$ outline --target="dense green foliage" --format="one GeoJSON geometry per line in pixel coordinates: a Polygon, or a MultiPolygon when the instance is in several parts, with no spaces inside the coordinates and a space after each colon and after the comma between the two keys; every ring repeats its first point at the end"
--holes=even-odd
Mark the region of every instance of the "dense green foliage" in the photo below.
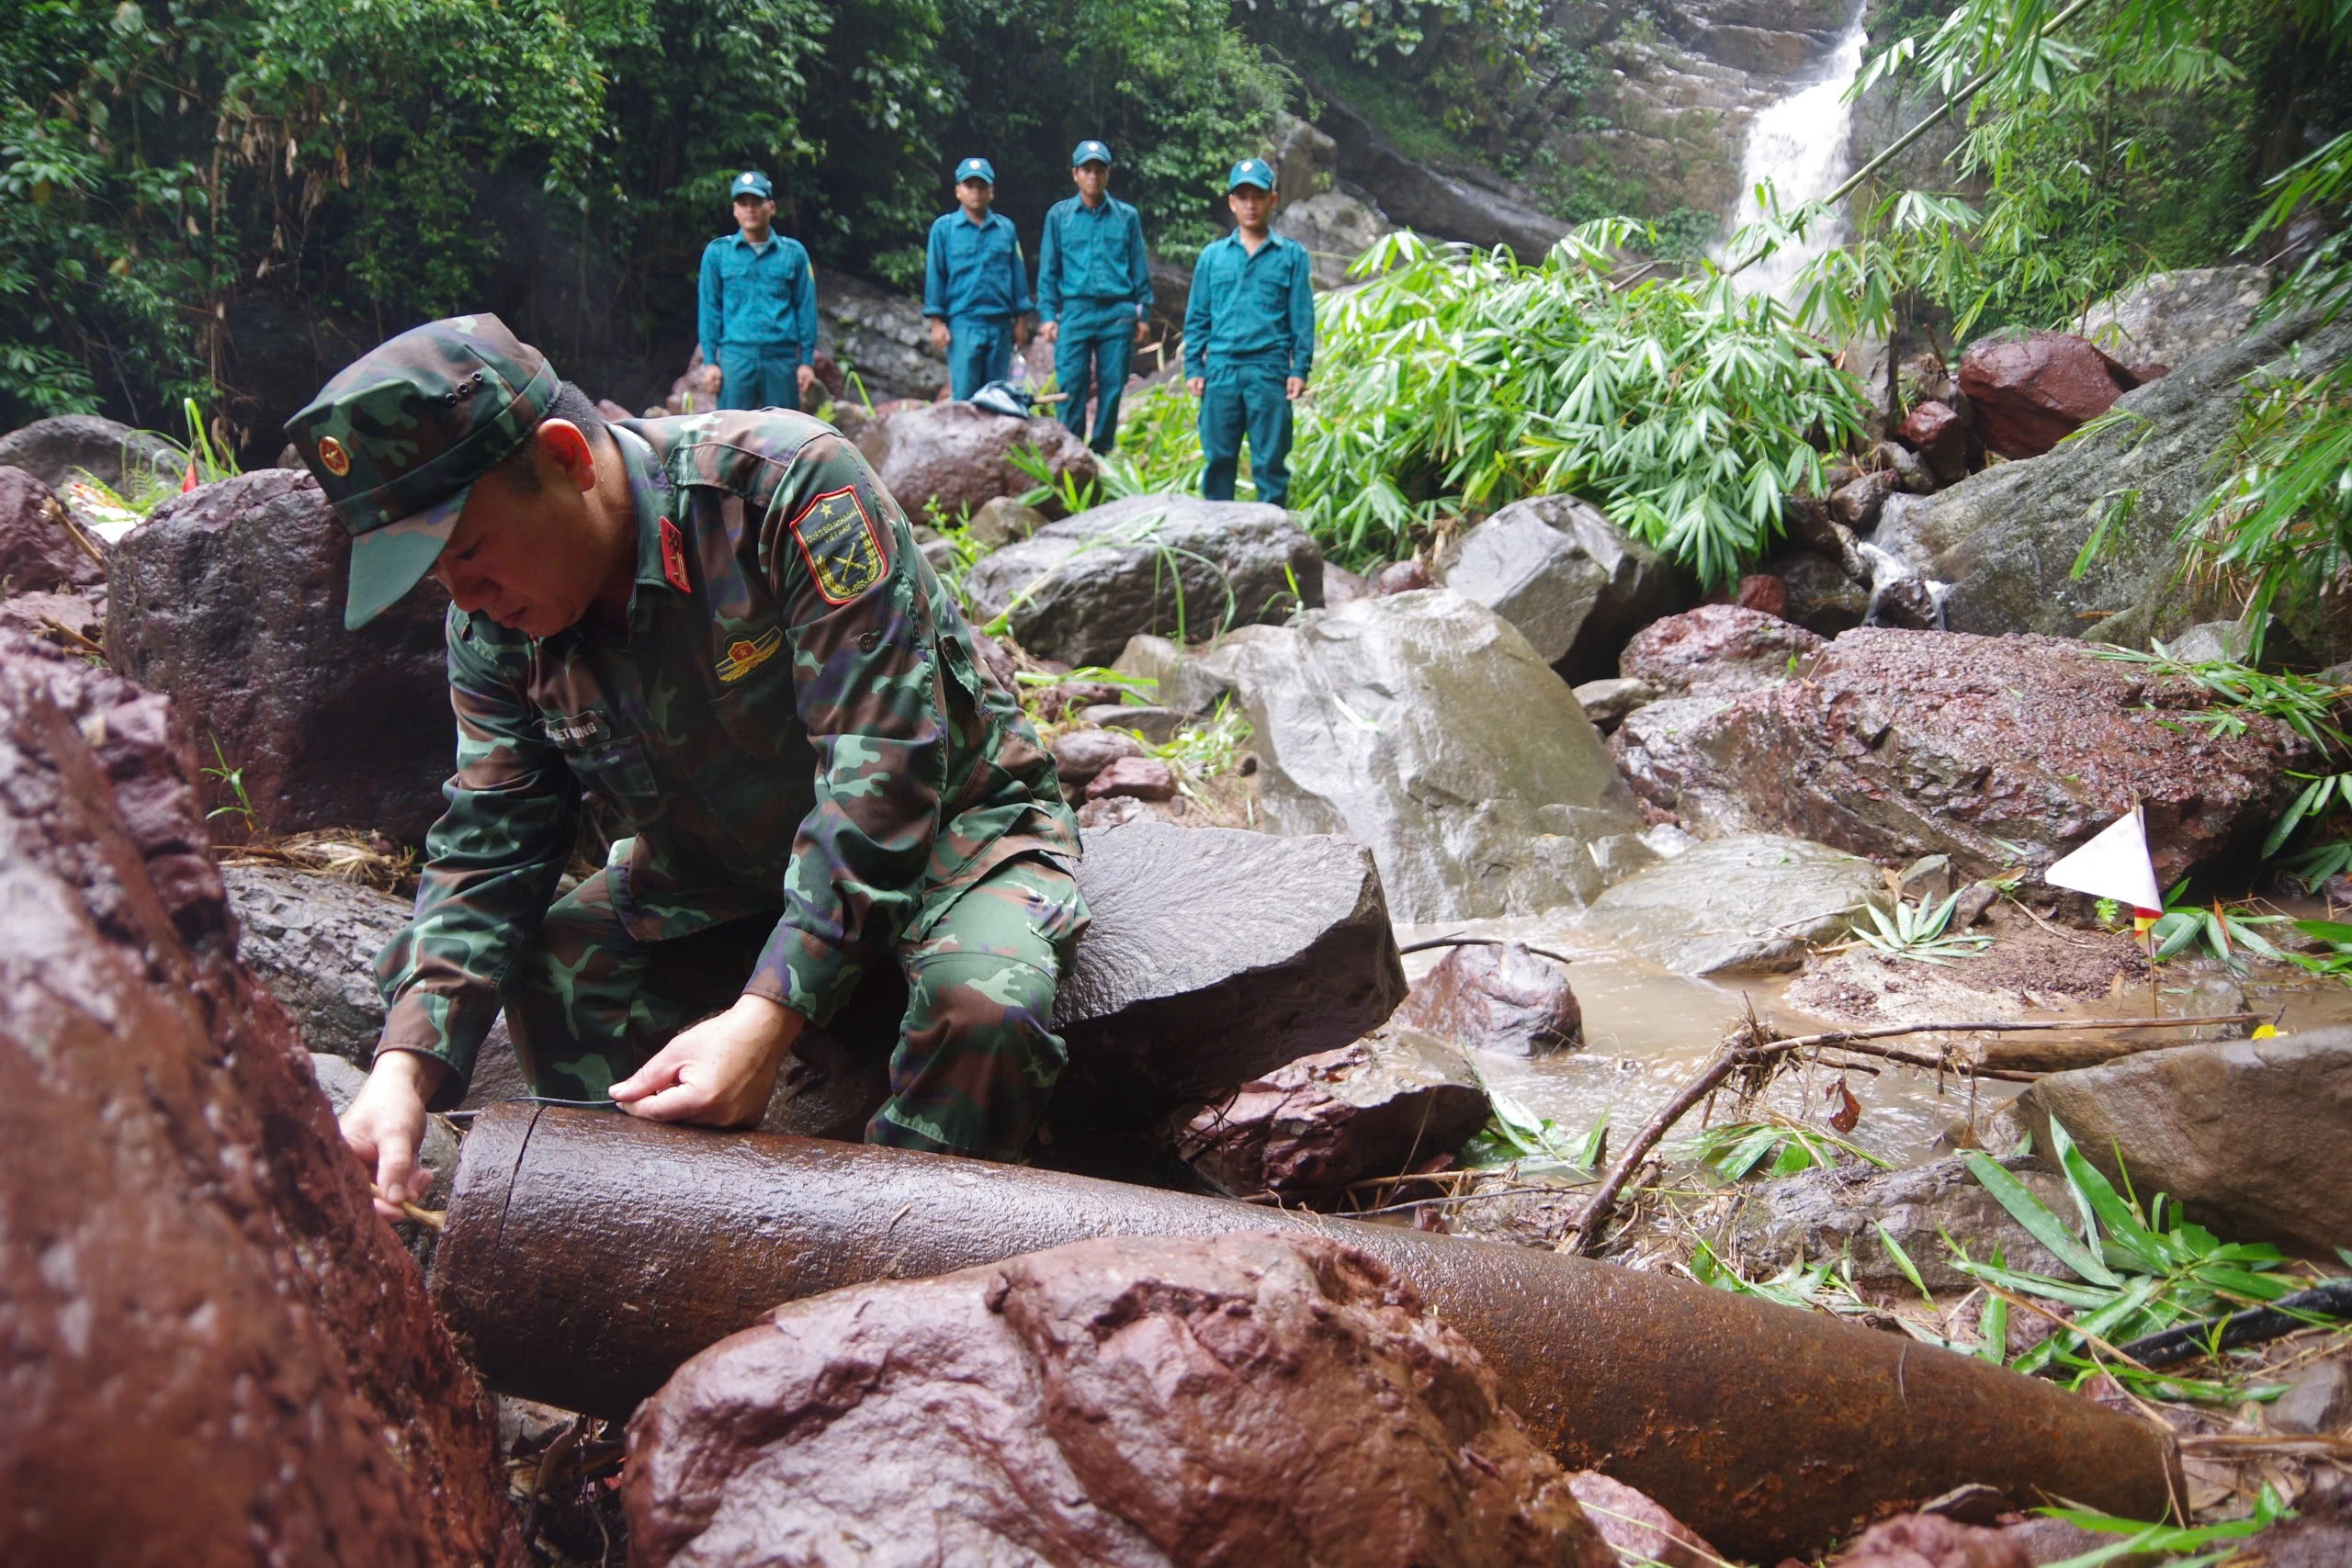
{"type": "Polygon", "coordinates": [[[691,335],[692,278],[701,244],[727,228],[725,186],[734,169],[757,165],[776,177],[783,222],[829,265],[904,279],[931,218],[952,205],[946,169],[960,153],[983,151],[998,164],[1004,209],[1027,228],[1069,188],[1067,151],[1080,135],[1104,136],[1123,153],[1120,190],[1153,206],[1165,241],[1205,240],[1217,169],[1258,140],[1290,81],[1236,32],[1222,0],[29,0],[0,34],[0,422],[96,406],[147,423],[220,377],[228,324],[259,296],[381,332],[454,309],[494,308],[551,352],[647,345],[667,361],[691,335]]]}

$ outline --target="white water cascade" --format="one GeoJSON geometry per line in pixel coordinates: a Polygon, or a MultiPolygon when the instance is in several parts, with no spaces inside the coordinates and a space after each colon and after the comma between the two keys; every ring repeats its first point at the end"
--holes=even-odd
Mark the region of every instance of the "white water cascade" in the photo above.
{"type": "MultiPolygon", "coordinates": [[[[1852,172],[1849,152],[1852,108],[1844,96],[1860,72],[1864,50],[1863,6],[1857,4],[1848,27],[1818,77],[1760,110],[1752,121],[1744,153],[1740,194],[1729,225],[1733,234],[1764,215],[1756,193],[1760,183],[1770,180],[1779,209],[1784,214],[1828,194],[1852,172]]],[[[1830,222],[1815,222],[1801,243],[1786,244],[1738,274],[1736,285],[1745,292],[1770,292],[1780,296],[1803,265],[1849,238],[1843,204],[1830,222]]]]}

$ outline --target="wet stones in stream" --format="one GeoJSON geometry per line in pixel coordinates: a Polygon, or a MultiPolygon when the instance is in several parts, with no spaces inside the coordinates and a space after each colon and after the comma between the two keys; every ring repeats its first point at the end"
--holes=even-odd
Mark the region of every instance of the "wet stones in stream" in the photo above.
{"type": "Polygon", "coordinates": [[[237,926],[209,854],[193,747],[164,697],[0,630],[0,857],[10,877],[0,982],[0,1307],[9,1346],[9,1398],[0,1408],[0,1528],[11,1562],[253,1561],[519,1568],[527,1561],[494,1460],[489,1406],[425,1295],[422,1275],[370,1206],[366,1176],[343,1145],[287,1016],[236,958],[237,926]]]}
{"type": "Polygon", "coordinates": [[[1323,1238],[1242,1235],[1204,1239],[1118,1238],[1083,1242],[932,1279],[859,1285],[782,1306],[685,1364],[630,1422],[626,1492],[633,1562],[654,1568],[734,1564],[752,1540],[767,1560],[818,1561],[846,1553],[893,1563],[967,1559],[1123,1568],[1211,1562],[1613,1567],[1616,1558],[1574,1497],[1567,1477],[1498,1401],[1493,1374],[1467,1342],[1426,1312],[1411,1287],[1366,1257],[1323,1238]]]}
{"type": "Polygon", "coordinates": [[[1346,1046],[1298,1059],[1246,1083],[1198,1110],[1179,1112],[1169,1130],[1175,1155],[1213,1187],[1236,1198],[1272,1193],[1287,1201],[1309,1201],[1335,1195],[1352,1182],[1441,1167],[1487,1120],[1489,1099],[1468,1058],[1447,1042],[1395,1021],[1346,1046]]]}
{"type": "Polygon", "coordinates": [[[2293,785],[2288,771],[2312,765],[2309,748],[2275,722],[2256,716],[2237,736],[2181,723],[2178,715],[2205,711],[2209,698],[2187,682],[2153,677],[2143,667],[2103,659],[2083,643],[2030,636],[1988,637],[1867,627],[1846,633],[1800,661],[1792,676],[1756,689],[1652,705],[1629,716],[1609,742],[1636,795],[1702,838],[1756,831],[1792,834],[1894,864],[1943,852],[1964,877],[2044,868],[2142,800],[2160,886],[2223,853],[2254,848],[2293,785]]]}
{"type": "Polygon", "coordinates": [[[1892,902],[1882,875],[1871,863],[1819,843],[1769,833],[1704,840],[1609,889],[1593,904],[1586,928],[1679,974],[1698,976],[1771,974],[1799,967],[1812,946],[1843,938],[1867,905],[1885,908],[1892,902]]]}
{"type": "Polygon", "coordinates": [[[1568,979],[1553,962],[1539,956],[1519,942],[1486,941],[1456,946],[1413,987],[1394,1020],[1467,1048],[1532,1057],[1576,1049],[1583,1044],[1582,1012],[1568,979]]]}

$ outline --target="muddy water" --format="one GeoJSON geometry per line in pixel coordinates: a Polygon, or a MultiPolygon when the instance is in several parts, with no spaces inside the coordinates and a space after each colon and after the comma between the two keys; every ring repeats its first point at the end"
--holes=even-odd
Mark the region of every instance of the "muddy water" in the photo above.
{"type": "MultiPolygon", "coordinates": [[[[1617,1145],[1679,1089],[1749,1007],[1787,1033],[1810,1032],[1839,1024],[1791,1008],[1781,998],[1793,976],[1706,981],[1673,975],[1578,930],[1576,910],[1549,915],[1396,928],[1399,943],[1453,934],[1516,939],[1563,954],[1584,1016],[1585,1049],[1537,1060],[1481,1053],[1476,1061],[1490,1085],[1573,1137],[1607,1115],[1617,1145]]],[[[1876,1076],[1853,1071],[1845,1081],[1864,1112],[1849,1140],[1897,1166],[1917,1165],[1951,1152],[1945,1130],[1967,1120],[1971,1102],[1967,1084],[1921,1069],[1882,1063],[1876,1076]]],[[[2284,1031],[2352,1022],[2352,988],[2267,966],[2245,987],[2250,1010],[2278,1014],[2284,1031]]],[[[1761,1102],[1763,1110],[1822,1124],[1830,1107],[1824,1094],[1835,1075],[1818,1070],[1784,1076],[1761,1102]]],[[[2138,988],[2078,1012],[2085,1017],[2148,1017],[2147,993],[2138,988]]],[[[2191,999],[2176,983],[2188,973],[2168,964],[2162,977],[2164,1012],[2179,1015],[2191,999]]],[[[1973,1106],[1981,1118],[2007,1101],[2018,1085],[1979,1084],[1973,1106]]],[[[1416,980],[1445,955],[1438,949],[1406,955],[1406,973],[1416,980]]],[[[2291,914],[2324,914],[2317,907],[2291,914]]]]}

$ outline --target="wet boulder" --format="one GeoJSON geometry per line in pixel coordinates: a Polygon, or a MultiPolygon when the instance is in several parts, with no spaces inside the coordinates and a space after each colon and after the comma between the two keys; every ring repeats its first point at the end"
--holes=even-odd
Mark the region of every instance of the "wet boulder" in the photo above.
{"type": "Polygon", "coordinates": [[[1593,905],[1585,928],[1682,975],[1766,975],[1798,968],[1812,945],[1842,939],[1867,906],[1888,907],[1892,900],[1875,866],[1856,856],[1799,839],[1758,833],[1704,841],[1610,888],[1593,905]]]}
{"type": "Polygon", "coordinates": [[[1722,694],[1773,684],[1787,679],[1802,660],[1826,645],[1823,638],[1777,616],[1733,604],[1708,604],[1651,623],[1626,643],[1618,660],[1621,676],[1644,680],[1663,694],[1679,696],[1697,693],[1722,694]]]}
{"type": "Polygon", "coordinates": [[[241,955],[249,970],[293,1018],[308,1050],[335,1055],[364,1069],[371,1064],[386,1012],[372,967],[379,953],[405,926],[413,911],[410,901],[334,876],[271,866],[244,865],[224,868],[221,874],[242,931],[241,955]]]}
{"type": "Polygon", "coordinates": [[[425,1295],[422,1275],[370,1205],[366,1174],[344,1147],[286,1015],[237,962],[236,925],[208,853],[194,750],[165,697],[0,631],[0,855],[9,879],[0,961],[0,1335],[11,1373],[0,1420],[0,1525],[11,1562],[262,1562],[521,1567],[528,1562],[496,1461],[492,1410],[425,1295]]]}
{"type": "Polygon", "coordinates": [[[1399,1175],[1442,1160],[1486,1123],[1491,1106],[1476,1070],[1459,1050],[1437,1037],[1394,1021],[1337,1051],[1307,1055],[1235,1088],[1206,1105],[1179,1115],[1172,1139],[1177,1156],[1214,1187],[1237,1198],[1272,1192],[1289,1201],[1332,1194],[1358,1179],[1399,1175]]]}
{"type": "Polygon", "coordinates": [[[1573,683],[1614,672],[1619,651],[1635,632],[1685,603],[1690,582],[1659,553],[1631,537],[1595,507],[1570,496],[1550,495],[1514,502],[1459,536],[1442,561],[1445,586],[1493,610],[1519,629],[1542,658],[1573,683]]]}
{"type": "Polygon", "coordinates": [[[890,1562],[981,1561],[1099,1568],[1309,1562],[1336,1568],[1414,1562],[1434,1568],[1611,1568],[1616,1560],[1574,1499],[1566,1477],[1498,1401],[1493,1375],[1467,1343],[1428,1313],[1410,1286],[1365,1256],[1321,1238],[1244,1235],[1196,1239],[1116,1238],[1082,1242],[927,1280],[874,1282],[787,1304],[689,1360],[630,1422],[625,1486],[632,1562],[653,1568],[741,1563],[752,1541],[763,1561],[815,1562],[886,1551],[890,1562]]]}
{"type": "Polygon", "coordinates": [[[1171,494],[1134,496],[1045,526],[1033,536],[982,558],[967,575],[965,587],[982,622],[1009,612],[1012,635],[1030,652],[1076,665],[1110,664],[1139,633],[1198,638],[1225,625],[1279,624],[1299,610],[1321,605],[1322,556],[1313,539],[1283,508],[1171,494]]]}
{"type": "Polygon", "coordinates": [[[1917,404],[1906,414],[1896,434],[1926,463],[1937,479],[1949,485],[1965,476],[1967,462],[1967,432],[1965,423],[1958,412],[1943,401],[1930,400],[1917,404]]]}
{"type": "Polygon", "coordinates": [[[989,551],[1034,536],[1048,521],[1043,513],[1009,496],[999,496],[974,511],[967,526],[971,537],[989,551]]]}
{"type": "Polygon", "coordinates": [[[911,518],[925,519],[933,511],[950,523],[1000,497],[1023,495],[1038,482],[1012,460],[1014,453],[1029,447],[1042,457],[1057,487],[1065,479],[1082,488],[1097,479],[1097,460],[1081,440],[1053,419],[1040,415],[1023,420],[990,412],[967,401],[950,401],[905,409],[877,422],[857,438],[859,447],[891,494],[911,518]]]}
{"type": "Polygon", "coordinates": [[[1857,533],[1867,533],[1876,527],[1887,499],[1899,489],[1899,476],[1889,468],[1878,468],[1860,474],[1834,491],[1829,498],[1829,510],[1837,521],[1857,533]]]}
{"type": "Polygon", "coordinates": [[[2083,643],[2035,637],[1986,637],[1867,627],[1846,633],[1804,663],[1803,678],[1756,690],[1648,706],[1631,716],[1609,740],[1635,794],[1701,837],[1764,831],[1802,837],[1897,865],[1940,852],[1967,878],[2047,866],[2142,800],[2161,886],[2225,852],[2256,845],[2290,784],[2289,769],[2310,766],[2303,745],[2275,722],[2256,717],[2236,737],[2180,722],[2209,701],[2187,682],[2153,678],[2141,667],[2102,659],[2083,643]]]}
{"type": "Polygon", "coordinates": [[[1607,1543],[1616,1551],[1622,1563],[1656,1564],[1657,1568],[1718,1568],[1726,1560],[1696,1533],[1646,1495],[1597,1471],[1570,1472],[1569,1488],[1607,1543]]]}
{"type": "Polygon", "coordinates": [[[1583,712],[1603,735],[1616,728],[1627,715],[1657,699],[1660,694],[1656,687],[1639,678],[1611,677],[1583,682],[1572,690],[1583,712]]]}
{"type": "Polygon", "coordinates": [[[1177,792],[1176,779],[1169,765],[1154,758],[1136,756],[1114,759],[1085,785],[1083,793],[1086,800],[1094,801],[1114,796],[1127,796],[1145,801],[1165,801],[1173,798],[1177,792]]]}
{"type": "Polygon", "coordinates": [[[1116,761],[1142,757],[1142,746],[1134,737],[1121,730],[1100,728],[1080,728],[1065,732],[1054,740],[1051,747],[1059,780],[1067,788],[1080,789],[1116,761]]]}
{"type": "Polygon", "coordinates": [[[1260,821],[1278,834],[1343,833],[1371,847],[1396,918],[1418,922],[1532,911],[1589,902],[1601,888],[1650,858],[1635,838],[1645,825],[1571,692],[1516,629],[1487,608],[1442,589],[1385,596],[1341,606],[1291,628],[1261,628],[1200,660],[1236,692],[1252,727],[1261,769],[1260,821]]]}
{"type": "Polygon", "coordinates": [[[1994,335],[1971,344],[1962,357],[1958,381],[1969,407],[1977,437],[1986,448],[2010,458],[2034,457],[2047,452],[2082,425],[2106,412],[2120,395],[2138,386],[2137,377],[2086,339],[2063,333],[2035,332],[2023,336],[1994,335]]]}
{"type": "Polygon", "coordinates": [[[1286,200],[1278,208],[1273,223],[1274,231],[1304,246],[1311,256],[1315,285],[1326,290],[1348,284],[1348,270],[1360,255],[1395,228],[1378,208],[1361,197],[1328,188],[1295,203],[1286,200]]]}
{"type": "Polygon", "coordinates": [[[118,491],[159,479],[177,484],[186,462],[186,456],[163,437],[99,416],[77,414],[41,419],[0,438],[0,466],[22,469],[55,491],[85,473],[118,491]]]}
{"type": "Polygon", "coordinates": [[[2241,265],[2156,273],[2089,307],[2083,319],[2084,334],[2126,364],[2177,366],[2235,343],[2247,332],[2270,291],[2275,276],[2267,266],[2241,265]]]}
{"type": "Polygon", "coordinates": [[[1472,942],[1455,947],[1412,987],[1395,1020],[1464,1047],[1532,1057],[1576,1049],[1583,1044],[1581,1008],[1566,978],[1555,964],[1516,942],[1472,942]]]}
{"type": "MultiPolygon", "coordinates": [[[[1906,1169],[1883,1170],[1860,1164],[1815,1170],[1745,1185],[1730,1238],[1747,1267],[1768,1275],[1790,1265],[1850,1258],[1856,1282],[1875,1289],[1900,1292],[1909,1288],[1907,1274],[1884,1242],[1890,1235],[1930,1292],[1959,1295],[1981,1283],[1952,1266],[1951,1242],[1980,1260],[2000,1256],[2009,1269],[2068,1280],[2072,1271],[2019,1224],[1956,1156],[1906,1169]]],[[[2070,1213],[2072,1201],[2063,1179],[2037,1159],[2011,1157],[1999,1162],[2054,1213],[2070,1213]]]]}
{"type": "Polygon", "coordinates": [[[49,486],[22,468],[0,466],[0,594],[10,595],[97,585],[105,581],[105,568],[77,543],[64,508],[49,486]]]}
{"type": "Polygon", "coordinates": [[[1386,1021],[1407,991],[1378,874],[1363,846],[1333,837],[1279,838],[1238,829],[1182,828],[1136,820],[1110,832],[1088,835],[1078,878],[1093,920],[1057,995],[1054,1023],[1069,1046],[1071,1062],[1056,1100],[1086,1095],[1146,1115],[1182,1099],[1200,1102],[1303,1055],[1343,1046],[1386,1021]]]}
{"type": "Polygon", "coordinates": [[[1427,589],[1437,585],[1426,564],[1418,558],[1389,563],[1379,571],[1374,581],[1376,594],[1385,595],[1427,589]]]}
{"type": "Polygon", "coordinates": [[[2168,1192],[2189,1215],[2232,1239],[2268,1239],[2322,1251],[2352,1245],[2352,1185],[2318,1173],[2337,1170],[2352,1144],[2352,1030],[2334,1027],[2257,1040],[2209,1043],[2133,1054],[2097,1066],[2048,1075],[2027,1088],[2008,1112],[2041,1149],[2049,1147],[2049,1122],[2061,1122],[2091,1161],[2118,1181],[2126,1173],[2136,1190],[2168,1192]]]}
{"type": "MultiPolygon", "coordinates": [[[[208,765],[238,773],[258,831],[280,835],[332,827],[371,829],[416,843],[442,809],[440,785],[453,769],[454,734],[446,675],[445,599],[428,584],[414,590],[366,628],[347,633],[343,623],[350,541],[308,472],[265,468],[174,498],[108,551],[107,656],[118,671],[172,697],[208,765]]],[[[241,806],[229,780],[207,777],[207,807],[241,806]]]]}

